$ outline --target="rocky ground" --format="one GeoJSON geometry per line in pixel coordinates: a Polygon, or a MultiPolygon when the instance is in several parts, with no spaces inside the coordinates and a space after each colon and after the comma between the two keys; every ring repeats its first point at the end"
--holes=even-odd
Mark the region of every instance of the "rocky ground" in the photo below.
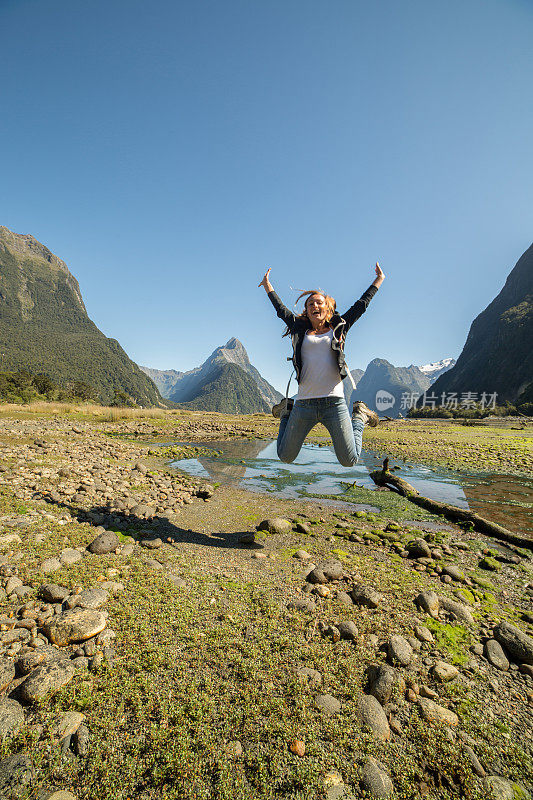
{"type": "Polygon", "coordinates": [[[263,416],[223,420],[216,415],[181,415],[164,425],[158,420],[110,422],[24,416],[0,418],[0,748],[0,798],[73,799],[132,798],[382,798],[447,800],[453,798],[528,798],[533,791],[533,553],[503,546],[432,517],[420,521],[417,528],[388,516],[246,493],[235,488],[207,486],[167,469],[165,460],[148,455],[154,441],[192,441],[262,434],[263,416]]]}

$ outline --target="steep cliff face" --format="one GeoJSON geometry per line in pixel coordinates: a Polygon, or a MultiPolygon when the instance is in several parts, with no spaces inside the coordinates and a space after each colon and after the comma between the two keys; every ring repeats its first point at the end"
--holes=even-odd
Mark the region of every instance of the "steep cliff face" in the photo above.
{"type": "Polygon", "coordinates": [[[17,234],[0,226],[0,349],[2,370],[26,369],[33,373],[45,373],[58,382],[80,380],[92,386],[98,393],[102,402],[110,402],[117,391],[124,392],[141,405],[160,405],[162,400],[154,384],[127,355],[116,340],[107,338],[88,317],[77,280],[70,272],[65,263],[32,236],[17,234]]]}
{"type": "Polygon", "coordinates": [[[533,380],[533,244],[521,257],[508,276],[504,286],[495,299],[473,321],[465,344],[455,366],[438,378],[431,390],[438,394],[444,392],[458,392],[497,393],[497,402],[516,401],[533,380]]]}

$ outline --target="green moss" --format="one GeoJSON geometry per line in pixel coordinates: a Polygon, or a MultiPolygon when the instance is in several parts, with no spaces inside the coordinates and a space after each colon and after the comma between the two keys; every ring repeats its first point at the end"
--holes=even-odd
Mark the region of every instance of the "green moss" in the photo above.
{"type": "Polygon", "coordinates": [[[428,617],[425,624],[430,629],[434,636],[438,648],[443,649],[448,655],[453,664],[458,665],[464,665],[469,659],[469,649],[471,642],[471,635],[469,631],[461,625],[449,625],[428,617]]]}
{"type": "Polygon", "coordinates": [[[385,530],[388,531],[400,531],[402,530],[401,525],[393,521],[388,523],[385,530]]]}
{"type": "Polygon", "coordinates": [[[490,556],[487,556],[481,559],[478,566],[483,569],[490,571],[500,571],[501,567],[500,563],[490,556]]]}
{"type": "Polygon", "coordinates": [[[125,544],[130,543],[134,543],[135,539],[131,536],[125,533],[120,531],[116,531],[116,533],[120,541],[125,544]]]}
{"type": "Polygon", "coordinates": [[[478,586],[482,588],[490,590],[497,591],[497,588],[489,579],[475,573],[470,574],[470,579],[478,586]]]}
{"type": "Polygon", "coordinates": [[[464,602],[470,605],[474,604],[476,599],[473,593],[466,588],[467,587],[462,586],[461,589],[456,592],[457,596],[462,598],[464,602]]]}
{"type": "Polygon", "coordinates": [[[531,800],[531,794],[525,790],[517,783],[512,783],[512,787],[514,795],[513,800],[531,800]]]}
{"type": "Polygon", "coordinates": [[[174,460],[193,459],[201,456],[205,456],[214,458],[220,456],[220,451],[205,447],[185,445],[173,445],[149,450],[147,455],[157,457],[173,459],[174,460]]]}
{"type": "Polygon", "coordinates": [[[390,532],[386,530],[384,531],[376,532],[382,540],[385,540],[391,542],[397,542],[399,537],[397,533],[391,532],[390,532]]]}
{"type": "Polygon", "coordinates": [[[331,552],[337,556],[342,559],[345,558],[347,559],[351,557],[351,555],[345,551],[341,549],[335,549],[331,552]]]}

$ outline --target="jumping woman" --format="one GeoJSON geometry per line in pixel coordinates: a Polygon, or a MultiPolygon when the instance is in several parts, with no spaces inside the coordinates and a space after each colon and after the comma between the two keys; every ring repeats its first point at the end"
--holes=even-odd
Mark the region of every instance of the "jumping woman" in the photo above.
{"type": "Polygon", "coordinates": [[[264,287],[279,317],[288,326],[285,335],[291,335],[293,350],[292,359],[298,384],[298,392],[295,400],[285,398],[272,409],[273,416],[281,418],[277,442],[277,455],[284,463],[292,463],[298,454],[308,433],[316,424],[321,423],[326,427],[332,439],[336,457],[343,466],[349,467],[357,463],[362,448],[362,435],[365,424],[376,427],[379,417],[360,400],[355,403],[351,418],[344,396],[342,380],[349,375],[344,354],[345,337],[349,329],[362,315],[386,276],[376,262],[376,278],[358,301],[341,316],[337,313],[335,300],[320,290],[304,291],[298,299],[306,297],[303,313],[294,315],[282,302],[274,290],[269,278],[270,268],[259,285],[264,287]]]}

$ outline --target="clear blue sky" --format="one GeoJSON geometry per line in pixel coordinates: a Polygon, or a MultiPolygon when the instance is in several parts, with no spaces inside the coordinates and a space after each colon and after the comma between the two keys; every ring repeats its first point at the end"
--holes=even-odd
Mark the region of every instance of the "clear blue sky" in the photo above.
{"type": "Polygon", "coordinates": [[[288,342],[259,283],[267,264],[276,289],[290,306],[297,296],[292,290],[321,286],[335,296],[341,309],[351,304],[373,280],[373,263],[378,259],[388,277],[367,312],[351,333],[346,351],[352,369],[380,356],[397,365],[420,364],[460,353],[473,317],[498,293],[514,263],[533,240],[533,3],[522,0],[322,0],[89,0],[0,0],[2,40],[0,222],[18,233],[31,233],[64,260],[79,281],[89,314],[106,335],[117,338],[135,362],[159,368],[191,369],[232,336],[240,337],[259,370],[279,388],[285,383],[288,342]]]}

